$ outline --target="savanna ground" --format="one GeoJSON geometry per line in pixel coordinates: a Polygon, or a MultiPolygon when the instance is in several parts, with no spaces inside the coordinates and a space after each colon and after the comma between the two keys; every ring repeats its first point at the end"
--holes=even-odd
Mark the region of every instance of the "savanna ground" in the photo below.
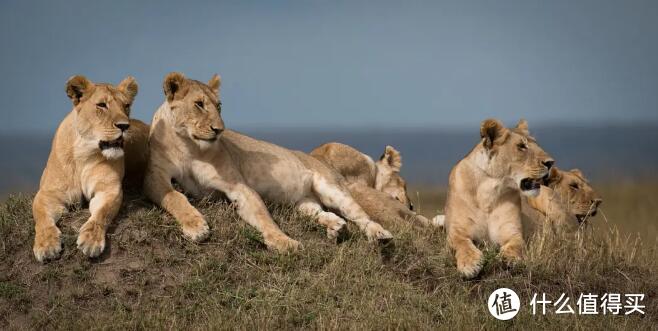
{"type": "MultiPolygon", "coordinates": [[[[429,329],[444,328],[475,329],[526,329],[539,327],[549,329],[658,329],[658,258],[656,235],[658,231],[658,184],[650,183],[598,186],[604,198],[601,215],[594,219],[591,227],[576,235],[538,238],[528,245],[526,262],[509,269],[499,260],[495,247],[485,247],[485,268],[479,280],[463,281],[456,271],[452,257],[445,248],[444,232],[416,227],[409,224],[385,224],[396,236],[393,247],[378,247],[370,243],[352,226],[350,238],[339,244],[327,240],[323,229],[287,206],[270,206],[275,219],[287,233],[304,243],[302,252],[282,255],[266,250],[258,233],[238,218],[233,208],[224,202],[205,200],[193,202],[207,217],[211,230],[211,239],[201,244],[186,242],[173,218],[134,194],[125,198],[124,207],[108,232],[108,247],[100,259],[88,260],[75,247],[77,230],[89,215],[87,209],[78,205],[60,221],[64,251],[60,259],[44,264],[37,263],[32,254],[33,225],[30,195],[10,196],[0,207],[0,329],[248,329],[299,328],[322,329],[429,329]],[[570,304],[577,311],[576,301],[580,293],[644,293],[645,315],[555,315],[551,306],[546,316],[532,316],[529,304],[533,293],[545,293],[554,301],[563,292],[571,298],[570,304]],[[487,310],[486,301],[490,293],[501,286],[513,289],[521,296],[521,312],[511,321],[496,321],[487,310]]],[[[443,206],[444,192],[421,190],[414,198],[422,213],[431,216],[443,206]]]]}

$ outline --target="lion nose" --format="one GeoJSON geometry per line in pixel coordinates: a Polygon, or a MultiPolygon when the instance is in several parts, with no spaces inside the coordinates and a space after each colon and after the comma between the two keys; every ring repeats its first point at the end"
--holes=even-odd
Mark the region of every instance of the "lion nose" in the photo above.
{"type": "Polygon", "coordinates": [[[548,160],[546,160],[541,163],[549,170],[551,169],[555,162],[554,160],[550,159],[548,160]]]}
{"type": "Polygon", "coordinates": [[[122,132],[127,130],[130,126],[130,124],[128,123],[123,122],[121,123],[116,123],[114,124],[115,126],[116,127],[122,131],[122,132]]]}
{"type": "Polygon", "coordinates": [[[595,207],[599,207],[602,202],[602,199],[598,198],[592,200],[592,205],[593,203],[595,207]]]}
{"type": "Polygon", "coordinates": [[[217,135],[218,135],[222,133],[224,129],[223,128],[219,128],[213,127],[211,125],[211,130],[217,135]]]}

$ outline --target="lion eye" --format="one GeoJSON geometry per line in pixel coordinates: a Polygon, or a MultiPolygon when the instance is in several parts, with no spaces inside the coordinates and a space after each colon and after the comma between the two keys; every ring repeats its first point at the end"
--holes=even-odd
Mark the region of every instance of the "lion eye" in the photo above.
{"type": "Polygon", "coordinates": [[[204,108],[204,103],[201,101],[196,101],[195,104],[196,107],[203,110],[204,108]]]}
{"type": "Polygon", "coordinates": [[[519,143],[517,146],[520,151],[524,151],[527,150],[527,145],[524,143],[519,143]]]}
{"type": "Polygon", "coordinates": [[[571,186],[569,187],[575,190],[578,190],[579,189],[579,185],[576,183],[572,183],[568,186],[571,186]]]}
{"type": "Polygon", "coordinates": [[[217,108],[218,112],[221,112],[222,103],[221,102],[222,101],[218,102],[217,108]]]}
{"type": "Polygon", "coordinates": [[[99,102],[101,103],[97,103],[96,106],[99,108],[107,109],[107,104],[103,102],[99,102]]]}

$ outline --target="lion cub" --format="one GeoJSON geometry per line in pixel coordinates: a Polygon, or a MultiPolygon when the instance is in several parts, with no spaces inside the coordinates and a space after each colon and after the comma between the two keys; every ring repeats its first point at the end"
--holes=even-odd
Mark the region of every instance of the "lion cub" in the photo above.
{"type": "Polygon", "coordinates": [[[391,146],[386,146],[384,152],[378,161],[376,162],[369,156],[348,145],[335,142],[331,142],[319,146],[308,154],[318,159],[335,170],[343,176],[349,184],[360,183],[366,186],[374,188],[387,194],[412,210],[413,206],[408,197],[405,180],[401,177],[400,172],[402,164],[402,159],[400,154],[396,149],[391,146]]]}
{"type": "MultiPolygon", "coordinates": [[[[33,249],[36,260],[41,261],[57,257],[61,251],[60,234],[56,222],[68,205],[85,199],[89,201],[90,217],[80,228],[76,246],[88,257],[96,257],[103,252],[105,245],[105,233],[107,225],[116,216],[122,201],[122,180],[124,176],[124,146],[126,153],[142,153],[146,150],[147,136],[139,133],[145,131],[146,125],[138,121],[129,119],[130,107],[138,91],[138,86],[133,77],[128,77],[115,87],[109,84],[93,83],[82,76],[74,76],[66,83],[66,92],[73,104],[73,109],[64,119],[59,126],[54,137],[50,154],[40,182],[39,190],[33,201],[33,214],[35,222],[35,239],[33,249]]],[[[144,156],[134,155],[136,161],[144,156]]]]}
{"type": "Polygon", "coordinates": [[[400,174],[402,159],[400,153],[391,146],[386,146],[385,151],[376,163],[367,155],[348,145],[335,142],[330,142],[322,145],[314,149],[310,154],[341,174],[347,181],[350,192],[357,202],[371,218],[378,222],[409,220],[424,226],[432,225],[430,220],[413,211],[413,205],[408,197],[405,181],[400,174]]]}
{"type": "Polygon", "coordinates": [[[524,243],[521,225],[521,194],[532,196],[539,194],[540,184],[553,164],[553,159],[538,146],[534,138],[530,136],[526,122],[522,119],[515,129],[507,129],[498,120],[488,119],[483,122],[480,130],[481,142],[474,147],[472,151],[453,168],[450,174],[446,205],[445,223],[449,245],[454,251],[458,270],[465,278],[472,278],[480,272],[482,260],[482,252],[474,245],[474,241],[488,239],[501,246],[501,254],[509,263],[522,258],[524,243]]]}
{"type": "Polygon", "coordinates": [[[262,233],[266,246],[279,251],[295,250],[300,244],[283,233],[272,219],[262,199],[293,204],[301,211],[317,217],[319,223],[326,226],[328,236],[335,237],[346,229],[343,217],[355,223],[370,240],[389,241],[392,235],[380,225],[372,221],[351,196],[343,183],[344,179],[319,161],[305,153],[292,151],[273,144],[255,139],[231,130],[226,130],[221,115],[221,104],[219,96],[220,78],[215,74],[207,84],[189,79],[179,73],[170,73],[164,80],[164,93],[167,98],[154,115],[150,136],[150,159],[144,184],[146,194],[150,199],[173,215],[180,224],[184,235],[193,240],[203,240],[208,234],[208,225],[200,212],[189,203],[186,196],[172,188],[172,180],[178,182],[186,193],[194,195],[204,195],[212,191],[220,191],[236,204],[239,216],[262,233]],[[337,211],[340,215],[329,212],[325,208],[337,211]]]}

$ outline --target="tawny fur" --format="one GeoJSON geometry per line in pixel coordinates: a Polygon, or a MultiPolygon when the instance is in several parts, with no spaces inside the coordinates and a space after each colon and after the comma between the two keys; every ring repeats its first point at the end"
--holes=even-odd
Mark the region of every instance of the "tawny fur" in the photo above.
{"type": "Polygon", "coordinates": [[[514,262],[522,258],[524,245],[521,223],[521,188],[523,182],[529,182],[533,185],[523,193],[529,195],[535,195],[539,193],[538,183],[546,176],[553,161],[537,144],[529,134],[526,121],[521,120],[515,129],[507,129],[499,121],[490,119],[483,122],[480,130],[481,142],[474,147],[472,151],[453,168],[450,174],[446,205],[445,223],[449,246],[454,251],[458,270],[466,278],[475,277],[482,267],[482,252],[475,246],[474,241],[489,240],[500,246],[501,255],[509,262],[514,262]]]}
{"type": "Polygon", "coordinates": [[[572,231],[576,229],[590,218],[596,215],[602,199],[577,168],[567,171],[553,167],[546,182],[546,186],[542,186],[540,193],[537,197],[526,197],[522,198],[524,219],[524,232],[527,238],[546,225],[553,231],[572,231]]]}
{"type": "Polygon", "coordinates": [[[432,225],[430,220],[421,215],[414,212],[400,202],[392,198],[387,194],[365,185],[361,183],[353,183],[349,185],[350,193],[355,200],[374,221],[385,225],[394,222],[411,222],[416,225],[427,226],[432,225]]]}
{"type": "Polygon", "coordinates": [[[90,217],[82,226],[77,241],[78,248],[88,257],[96,257],[103,252],[105,245],[105,232],[108,225],[116,215],[122,202],[122,180],[124,176],[124,158],[132,159],[131,166],[136,173],[145,166],[139,163],[141,158],[138,154],[144,153],[146,144],[145,135],[133,132],[146,125],[141,122],[129,119],[130,106],[137,93],[137,84],[132,77],[125,78],[117,87],[107,84],[94,84],[82,76],[73,76],[67,83],[66,91],[73,103],[73,109],[60,124],[54,136],[51,151],[41,179],[39,189],[33,201],[33,214],[35,222],[35,239],[33,249],[36,259],[40,261],[57,257],[61,252],[60,233],[56,222],[69,205],[85,199],[89,201],[90,217]],[[99,141],[114,141],[122,136],[124,140],[122,148],[110,148],[101,150],[99,141]],[[121,126],[129,123],[130,127],[124,133],[117,125],[121,126]]]}
{"type": "Polygon", "coordinates": [[[374,188],[385,193],[412,209],[413,207],[408,196],[406,186],[406,182],[400,174],[402,163],[402,159],[400,154],[396,149],[391,146],[386,146],[383,154],[376,162],[367,155],[348,145],[335,142],[331,142],[322,145],[314,149],[310,154],[335,170],[344,177],[349,184],[357,183],[374,188]]]}
{"type": "Polygon", "coordinates": [[[273,221],[262,199],[293,204],[303,212],[317,217],[319,223],[327,227],[328,236],[333,237],[345,229],[345,219],[354,222],[370,240],[391,240],[391,234],[378,224],[372,221],[350,195],[340,176],[316,159],[306,154],[289,150],[273,144],[255,139],[231,130],[225,130],[221,114],[219,94],[220,78],[216,75],[206,84],[185,78],[181,73],[170,73],[164,80],[165,101],[154,115],[150,135],[150,157],[144,185],[147,196],[174,216],[180,224],[184,235],[193,240],[202,240],[208,235],[208,225],[199,211],[190,204],[185,196],[172,187],[172,180],[177,181],[188,195],[204,195],[216,190],[224,193],[237,207],[240,217],[261,232],[267,246],[278,251],[296,250],[300,244],[283,233],[273,221]],[[327,209],[336,210],[339,215],[326,211],[327,209]]]}

